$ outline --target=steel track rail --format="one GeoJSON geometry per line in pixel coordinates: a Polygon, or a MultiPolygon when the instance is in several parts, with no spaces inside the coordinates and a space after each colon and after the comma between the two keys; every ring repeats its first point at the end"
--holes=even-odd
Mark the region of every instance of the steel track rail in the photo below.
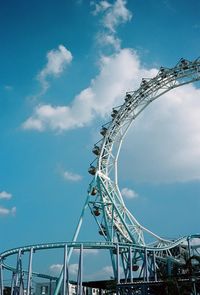
{"type": "Polygon", "coordinates": [[[113,109],[112,120],[108,123],[104,125],[100,133],[103,135],[102,139],[94,145],[93,152],[97,157],[90,166],[89,171],[94,177],[93,181],[90,183],[89,190],[91,194],[95,189],[97,192],[97,196],[104,205],[102,209],[104,216],[104,221],[107,232],[108,239],[112,240],[111,234],[109,234],[109,228],[116,232],[119,241],[127,242],[147,246],[144,237],[144,233],[146,233],[154,238],[158,241],[157,247],[161,249],[163,245],[169,248],[175,243],[162,238],[140,224],[125,206],[118,184],[118,159],[123,140],[133,122],[144,109],[152,102],[159,97],[171,90],[184,85],[200,80],[200,59],[192,61],[181,59],[175,67],[169,69],[161,67],[157,75],[151,79],[143,79],[138,90],[126,93],[125,102],[120,106],[113,109]],[[114,214],[112,213],[114,207],[114,214]]]}
{"type": "MultiPolygon", "coordinates": [[[[144,252],[146,248],[147,252],[155,252],[157,257],[159,257],[159,252],[161,253],[168,250],[172,249],[175,247],[188,241],[188,239],[192,240],[193,239],[200,239],[200,234],[195,235],[187,236],[182,237],[169,245],[158,248],[154,246],[145,246],[136,244],[128,243],[119,243],[97,242],[62,242],[52,243],[36,244],[19,247],[4,251],[4,252],[0,253],[0,258],[3,263],[4,268],[15,273],[16,267],[8,265],[5,262],[7,258],[11,256],[16,255],[20,252],[22,253],[31,252],[31,248],[35,252],[44,250],[59,249],[64,249],[65,245],[69,248],[80,249],[81,245],[83,246],[83,249],[94,249],[109,250],[113,250],[119,247],[119,248],[128,249],[130,246],[133,251],[137,251],[144,252]]],[[[33,276],[56,280],[58,278],[37,272],[32,272],[33,276]]],[[[27,273],[27,270],[23,270],[23,273],[27,273]]],[[[192,247],[197,248],[197,244],[192,247]]]]}

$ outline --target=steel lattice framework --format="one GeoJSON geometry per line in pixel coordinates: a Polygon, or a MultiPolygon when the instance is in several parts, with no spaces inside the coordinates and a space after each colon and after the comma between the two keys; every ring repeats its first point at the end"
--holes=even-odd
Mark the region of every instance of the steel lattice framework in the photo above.
{"type": "MultiPolygon", "coordinates": [[[[145,241],[144,234],[148,234],[154,238],[154,246],[158,249],[165,248],[169,256],[175,256],[169,249],[176,246],[180,241],[172,241],[164,239],[160,237],[148,229],[141,225],[125,206],[118,184],[118,159],[123,140],[127,132],[131,125],[141,112],[152,102],[167,92],[180,86],[200,80],[200,58],[192,62],[182,58],[174,68],[165,68],[161,67],[157,75],[151,79],[143,79],[138,90],[126,93],[125,101],[121,106],[114,108],[111,115],[112,120],[103,126],[100,132],[103,137],[98,143],[94,145],[93,152],[96,156],[96,158],[89,168],[88,172],[94,176],[89,188],[89,194],[96,198],[91,203],[94,209],[93,214],[96,220],[99,213],[103,213],[103,222],[99,223],[100,231],[107,241],[131,243],[137,244],[146,247],[148,246],[145,241]]],[[[162,256],[160,251],[160,256],[162,256]]]]}
{"type": "MultiPolygon", "coordinates": [[[[68,285],[69,285],[68,268],[70,257],[74,248],[80,250],[79,268],[77,278],[77,294],[82,294],[83,249],[107,249],[110,253],[113,270],[116,282],[120,285],[121,265],[123,270],[123,282],[133,284],[133,275],[144,282],[157,282],[167,275],[174,273],[183,276],[189,268],[190,278],[192,278],[191,267],[195,268],[195,274],[200,280],[200,235],[192,235],[174,240],[167,240],[157,235],[140,224],[127,208],[123,200],[118,184],[118,160],[121,147],[128,130],[133,122],[144,109],[153,101],[167,92],[178,87],[200,80],[200,58],[193,61],[181,59],[175,67],[169,69],[161,67],[158,73],[154,78],[148,79],[143,79],[138,90],[126,93],[125,100],[121,106],[113,109],[111,121],[103,126],[100,132],[102,136],[101,140],[94,145],[93,152],[96,157],[89,167],[89,172],[93,177],[88,189],[88,193],[72,242],[57,243],[25,246],[14,249],[8,250],[0,254],[0,295],[3,295],[3,270],[8,270],[13,273],[13,277],[11,287],[12,295],[17,295],[22,294],[20,290],[24,291],[23,283],[25,275],[27,281],[26,294],[31,295],[31,280],[33,275],[52,280],[56,280],[57,283],[54,295],[58,295],[61,289],[63,295],[69,294],[68,285]],[[34,253],[40,250],[56,249],[54,248],[63,248],[64,252],[63,264],[63,268],[58,278],[51,277],[47,275],[32,271],[32,262],[34,253]],[[99,229],[99,233],[105,238],[106,242],[77,243],[77,239],[83,220],[85,212],[88,207],[97,222],[99,229]],[[22,254],[26,252],[29,253],[29,265],[27,270],[24,270],[22,264],[22,254]],[[6,262],[7,257],[15,255],[17,261],[16,266],[9,266],[6,262]],[[148,234],[153,240],[152,244],[148,244],[145,238],[148,234]]],[[[123,290],[129,290],[119,294],[135,294],[131,285],[129,289],[122,287],[119,287],[123,290]]]]}

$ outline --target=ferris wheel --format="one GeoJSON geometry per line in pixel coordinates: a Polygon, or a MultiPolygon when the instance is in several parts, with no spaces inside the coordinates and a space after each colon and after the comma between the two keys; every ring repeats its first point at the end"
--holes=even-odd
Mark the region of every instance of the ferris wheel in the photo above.
{"type": "Polygon", "coordinates": [[[69,261],[74,249],[79,249],[80,253],[77,283],[78,288],[77,294],[82,295],[83,249],[105,249],[109,251],[114,275],[116,282],[120,284],[121,262],[123,274],[123,282],[133,283],[133,272],[138,275],[135,275],[136,281],[141,280],[147,283],[151,280],[155,283],[162,278],[163,273],[171,275],[172,271],[179,275],[181,281],[187,269],[188,271],[186,280],[193,280],[193,273],[200,280],[200,234],[192,235],[173,240],[169,240],[159,236],[139,223],[139,222],[128,209],[125,204],[118,185],[118,159],[123,141],[131,125],[143,110],[152,102],[167,92],[178,87],[200,80],[200,58],[193,61],[181,59],[174,68],[165,68],[161,67],[156,76],[150,79],[143,79],[138,90],[131,92],[127,92],[123,104],[113,109],[110,122],[102,126],[100,133],[102,137],[94,146],[93,151],[95,158],[91,164],[88,171],[93,177],[88,189],[88,193],[78,224],[71,242],[30,245],[8,250],[0,253],[0,295],[3,295],[3,270],[11,271],[13,275],[12,281],[11,292],[14,295],[23,294],[18,292],[24,289],[24,274],[27,281],[26,294],[31,295],[31,281],[33,275],[37,277],[56,281],[56,286],[54,291],[54,295],[59,295],[62,288],[62,295],[68,294],[69,280],[68,272],[69,270],[69,261]],[[55,278],[51,276],[37,272],[33,272],[32,267],[33,254],[39,250],[60,249],[64,250],[63,266],[59,276],[55,278]],[[78,235],[83,221],[85,212],[88,207],[98,226],[99,234],[106,240],[103,242],[77,242],[78,235]],[[24,269],[22,263],[22,254],[29,253],[29,262],[28,269],[24,269]],[[6,264],[6,259],[15,254],[17,259],[16,267],[6,264]],[[147,235],[151,238],[152,242],[148,243],[147,235]],[[193,265],[195,272],[191,272],[193,265]]]}
{"type": "Polygon", "coordinates": [[[93,179],[89,187],[89,191],[90,199],[89,204],[92,213],[99,226],[99,233],[104,236],[107,241],[115,242],[130,243],[146,247],[148,246],[145,240],[145,236],[148,235],[154,238],[153,246],[159,249],[164,249],[171,254],[169,249],[181,242],[180,240],[174,241],[164,239],[142,225],[138,221],[131,213],[126,206],[122,197],[118,184],[118,160],[121,147],[124,139],[131,125],[143,110],[153,101],[172,89],[200,80],[200,58],[192,61],[181,59],[175,67],[171,68],[165,68],[161,67],[159,71],[155,77],[150,79],[143,79],[138,90],[126,93],[124,102],[121,106],[114,108],[111,114],[111,121],[103,126],[100,132],[102,136],[101,140],[94,145],[93,152],[96,157],[90,166],[88,172],[93,175],[93,179]]]}
{"type": "MultiPolygon", "coordinates": [[[[182,265],[185,260],[191,257],[191,243],[196,239],[200,240],[200,235],[192,235],[173,240],[169,240],[159,236],[139,223],[139,222],[128,209],[125,204],[118,183],[118,159],[123,141],[131,125],[143,110],[153,101],[169,91],[178,87],[200,80],[200,58],[190,61],[182,58],[173,68],[167,68],[161,67],[156,76],[149,79],[142,79],[139,89],[126,93],[123,104],[113,109],[110,122],[102,126],[100,133],[102,137],[94,146],[92,151],[95,156],[94,160],[90,165],[88,171],[93,177],[88,189],[88,193],[73,239],[74,243],[77,239],[83,220],[85,212],[88,207],[94,217],[99,229],[99,234],[104,237],[108,244],[122,245],[117,250],[110,250],[111,261],[115,278],[119,275],[119,261],[116,261],[115,256],[121,256],[124,277],[131,276],[132,271],[140,271],[139,278],[143,272],[146,278],[153,272],[156,278],[158,270],[162,269],[163,265],[168,268],[169,261],[173,266],[182,265]],[[154,239],[149,245],[146,241],[145,236],[147,235],[154,239]],[[128,251],[122,249],[128,245],[132,250],[128,251]]],[[[200,244],[192,248],[196,258],[200,256],[200,244]]],[[[54,295],[57,295],[64,275],[61,273],[54,295]]],[[[69,260],[73,249],[71,248],[68,256],[69,260]]]]}

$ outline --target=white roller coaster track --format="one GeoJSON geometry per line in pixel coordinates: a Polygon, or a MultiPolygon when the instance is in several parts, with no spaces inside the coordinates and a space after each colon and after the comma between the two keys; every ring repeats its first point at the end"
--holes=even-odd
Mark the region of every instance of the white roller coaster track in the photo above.
{"type": "Polygon", "coordinates": [[[172,244],[178,244],[173,241],[167,240],[160,237],[140,224],[125,206],[118,184],[118,158],[123,140],[130,126],[140,113],[153,101],[167,92],[175,88],[200,80],[200,57],[192,62],[182,58],[174,68],[165,68],[161,67],[157,75],[151,79],[143,79],[138,90],[126,93],[125,102],[120,106],[113,109],[111,121],[103,126],[101,132],[103,138],[93,147],[93,152],[97,157],[90,166],[89,171],[94,177],[90,185],[89,190],[90,195],[94,196],[93,206],[99,208],[103,215],[104,219],[103,229],[100,223],[99,225],[101,230],[107,240],[112,241],[126,242],[146,246],[144,235],[145,232],[155,239],[154,247],[160,248],[165,247],[171,248],[172,244]]]}
{"type": "MultiPolygon", "coordinates": [[[[103,137],[94,147],[93,152],[97,157],[90,166],[89,171],[94,177],[89,186],[88,195],[76,230],[72,242],[32,245],[9,250],[0,254],[0,293],[3,294],[3,269],[11,271],[15,274],[13,280],[16,288],[18,285],[18,277],[27,274],[27,285],[28,295],[30,294],[31,286],[31,275],[48,279],[57,279],[57,284],[53,295],[59,295],[62,282],[66,283],[66,267],[63,268],[58,279],[44,274],[32,272],[32,258],[34,251],[61,248],[65,249],[64,265],[68,265],[73,249],[84,249],[106,249],[110,251],[115,278],[119,276],[120,271],[119,264],[119,255],[121,255],[125,277],[127,277],[128,269],[131,278],[132,269],[130,265],[139,263],[147,279],[153,271],[156,281],[157,271],[164,262],[166,266],[169,260],[172,264],[184,265],[188,259],[197,259],[199,262],[200,252],[200,235],[198,234],[180,238],[175,240],[167,240],[160,237],[140,224],[126,207],[118,186],[118,171],[117,164],[120,151],[123,140],[129,128],[138,115],[154,100],[172,89],[200,80],[200,58],[192,62],[182,58],[175,67],[170,69],[166,68],[161,68],[156,76],[151,79],[143,79],[139,89],[135,91],[126,93],[125,101],[123,105],[113,109],[112,120],[102,127],[101,133],[103,137]],[[100,232],[105,238],[107,242],[94,242],[78,243],[76,242],[82,223],[85,210],[89,206],[100,228],[100,232]],[[25,252],[29,252],[29,270],[23,270],[21,264],[21,254],[25,252]],[[18,254],[17,267],[8,266],[5,262],[7,257],[18,254]],[[154,242],[150,244],[146,243],[144,236],[145,233],[154,238],[154,242]],[[116,263],[114,255],[118,257],[116,263]],[[68,254],[66,248],[69,248],[68,254]]],[[[63,287],[63,294],[65,294],[65,288],[63,287]]]]}

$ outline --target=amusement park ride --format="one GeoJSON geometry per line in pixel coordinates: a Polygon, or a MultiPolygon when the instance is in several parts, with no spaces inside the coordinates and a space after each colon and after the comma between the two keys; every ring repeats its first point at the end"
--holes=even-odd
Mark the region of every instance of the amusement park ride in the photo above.
{"type": "Polygon", "coordinates": [[[116,285],[116,293],[121,294],[165,294],[163,289],[161,293],[154,291],[157,286],[164,286],[167,280],[176,278],[177,283],[185,284],[186,288],[191,287],[189,293],[185,291],[167,294],[200,294],[199,284],[200,280],[200,234],[192,235],[173,240],[164,239],[141,225],[126,207],[118,186],[118,159],[123,140],[132,123],[147,106],[156,99],[172,89],[200,80],[200,58],[193,61],[181,59],[174,68],[161,68],[155,77],[150,79],[143,79],[138,90],[126,93],[124,103],[120,106],[113,109],[110,122],[102,126],[100,133],[102,137],[100,141],[94,145],[93,152],[96,158],[91,164],[88,171],[93,177],[88,189],[88,194],[75,232],[72,242],[33,245],[16,248],[0,253],[0,290],[3,295],[3,271],[12,271],[12,278],[11,289],[12,295],[22,294],[22,288],[26,288],[26,295],[30,295],[32,276],[51,279],[49,275],[34,272],[32,268],[33,257],[35,252],[46,249],[63,248],[63,268],[57,280],[54,295],[63,294],[69,294],[68,286],[69,280],[68,268],[71,255],[74,249],[79,249],[79,266],[77,276],[77,294],[83,294],[82,286],[83,282],[83,257],[84,249],[105,249],[109,251],[116,285]],[[77,241],[78,236],[83,220],[86,209],[90,210],[99,228],[99,234],[105,238],[105,242],[93,242],[81,243],[77,241]],[[23,268],[23,255],[26,251],[29,256],[29,262],[27,270],[23,268]],[[7,258],[10,256],[16,257],[16,265],[12,266],[7,264],[7,258]],[[153,240],[150,244],[145,241],[153,240]],[[27,285],[22,284],[25,279],[27,285]]]}

